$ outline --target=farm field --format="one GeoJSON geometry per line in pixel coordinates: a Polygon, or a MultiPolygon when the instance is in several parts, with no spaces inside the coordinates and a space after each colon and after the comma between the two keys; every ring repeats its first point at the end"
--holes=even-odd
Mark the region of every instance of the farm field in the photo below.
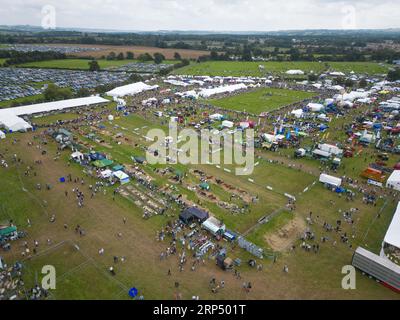
{"type": "Polygon", "coordinates": [[[370,75],[379,74],[387,74],[389,68],[388,64],[369,62],[327,62],[330,69],[348,74],[352,72],[359,74],[366,74],[370,75]]]}
{"type": "Polygon", "coordinates": [[[254,114],[260,114],[263,112],[267,112],[275,110],[281,107],[313,97],[315,93],[282,89],[268,88],[266,89],[261,89],[251,92],[240,94],[230,97],[219,99],[212,99],[207,102],[218,107],[231,110],[244,111],[254,114]]]}
{"type": "Polygon", "coordinates": [[[175,74],[186,75],[223,76],[256,76],[261,77],[270,74],[282,74],[289,70],[301,70],[307,73],[313,72],[316,73],[321,73],[331,68],[335,71],[348,73],[352,71],[357,72],[363,72],[371,74],[387,72],[388,68],[375,63],[367,62],[311,62],[239,62],[217,61],[210,61],[212,62],[197,63],[193,63],[190,65],[174,71],[175,74]],[[264,66],[265,69],[259,69],[260,65],[264,66]]]}
{"type": "Polygon", "coordinates": [[[200,56],[209,54],[208,51],[197,50],[160,48],[143,46],[123,46],[101,45],[80,45],[60,44],[60,46],[74,46],[90,48],[96,47],[102,49],[97,51],[91,51],[83,52],[75,54],[75,56],[82,57],[91,57],[100,58],[103,56],[107,56],[110,52],[114,52],[117,54],[121,52],[125,54],[127,51],[131,51],[137,56],[141,54],[148,53],[152,55],[157,52],[161,53],[168,59],[174,59],[175,52],[178,52],[182,58],[191,59],[196,59],[200,56]]]}
{"type": "MultiPolygon", "coordinates": [[[[54,60],[35,62],[25,63],[17,66],[21,67],[25,67],[57,69],[70,69],[89,70],[89,65],[90,60],[82,59],[63,59],[61,60],[54,60]]],[[[137,60],[98,60],[99,65],[102,70],[114,68],[123,66],[130,63],[137,63],[137,60]]],[[[162,63],[170,64],[175,63],[172,61],[165,61],[162,63]]]]}

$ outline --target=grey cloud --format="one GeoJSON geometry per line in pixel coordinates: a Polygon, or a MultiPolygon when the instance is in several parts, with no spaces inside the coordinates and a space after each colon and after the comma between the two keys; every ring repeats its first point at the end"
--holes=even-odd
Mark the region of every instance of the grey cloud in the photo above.
{"type": "Polygon", "coordinates": [[[57,16],[57,26],[62,27],[75,27],[138,30],[178,29],[183,30],[257,30],[261,31],[291,29],[342,28],[348,26],[343,22],[348,12],[344,8],[354,8],[354,19],[356,28],[379,28],[400,27],[400,1],[396,0],[267,0],[121,0],[65,0],[61,1],[49,0],[9,0],[0,7],[0,24],[24,24],[41,25],[41,8],[45,5],[52,5],[56,8],[57,16]]]}

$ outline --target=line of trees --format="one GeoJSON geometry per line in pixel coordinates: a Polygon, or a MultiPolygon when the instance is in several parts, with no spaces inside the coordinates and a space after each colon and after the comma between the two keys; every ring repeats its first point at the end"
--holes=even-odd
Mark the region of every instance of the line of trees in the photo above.
{"type": "Polygon", "coordinates": [[[6,59],[4,66],[7,66],[19,64],[31,62],[50,60],[62,59],[66,59],[68,57],[63,53],[61,53],[52,51],[40,52],[41,51],[22,52],[11,50],[0,50],[0,58],[6,59]]]}
{"type": "MultiPolygon", "coordinates": [[[[162,53],[158,52],[157,52],[152,55],[151,54],[146,52],[141,54],[136,57],[137,60],[141,62],[148,62],[153,61],[157,64],[161,64],[162,62],[166,60],[166,58],[162,53]]],[[[124,60],[126,59],[131,60],[135,59],[135,55],[133,52],[129,51],[124,54],[123,52],[119,52],[118,54],[112,51],[107,56],[103,56],[102,59],[109,60],[109,61],[118,60],[124,60]]],[[[174,55],[174,59],[178,61],[182,61],[182,59],[181,55],[177,52],[175,52],[174,55]]]]}

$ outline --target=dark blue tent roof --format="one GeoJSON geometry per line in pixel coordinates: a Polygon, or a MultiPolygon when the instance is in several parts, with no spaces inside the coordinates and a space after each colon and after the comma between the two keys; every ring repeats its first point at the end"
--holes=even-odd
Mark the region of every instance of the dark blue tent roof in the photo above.
{"type": "Polygon", "coordinates": [[[184,222],[189,222],[192,220],[196,219],[202,221],[206,221],[204,220],[208,219],[209,215],[208,213],[202,210],[195,207],[191,207],[186,209],[180,214],[180,219],[184,222]]]}

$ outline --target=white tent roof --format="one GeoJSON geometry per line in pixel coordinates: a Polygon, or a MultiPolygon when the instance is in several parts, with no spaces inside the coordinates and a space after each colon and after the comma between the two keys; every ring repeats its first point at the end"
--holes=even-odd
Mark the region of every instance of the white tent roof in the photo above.
{"type": "Polygon", "coordinates": [[[202,226],[214,234],[218,232],[220,229],[225,230],[225,225],[221,225],[221,222],[215,218],[214,217],[210,217],[210,218],[203,222],[202,226]]]}
{"type": "Polygon", "coordinates": [[[192,97],[196,99],[198,98],[198,93],[197,95],[196,91],[192,90],[191,91],[181,92],[183,93],[179,92],[178,92],[174,95],[176,95],[180,97],[188,98],[192,97]]]}
{"type": "Polygon", "coordinates": [[[300,118],[303,114],[303,110],[301,109],[298,109],[294,110],[290,113],[296,116],[298,118],[300,118]]]}
{"type": "Polygon", "coordinates": [[[71,154],[72,159],[73,158],[80,158],[84,156],[83,153],[82,153],[78,151],[74,152],[71,154]]]}
{"type": "Polygon", "coordinates": [[[391,223],[388,229],[384,239],[385,242],[393,246],[400,248],[400,202],[399,202],[391,223]]]}
{"type": "Polygon", "coordinates": [[[224,116],[218,113],[215,114],[209,116],[210,119],[220,119],[224,116]]]}
{"type": "Polygon", "coordinates": [[[92,96],[90,97],[73,99],[57,101],[37,104],[18,107],[0,110],[0,115],[4,111],[10,111],[17,116],[24,115],[40,113],[53,111],[71,108],[83,106],[87,106],[95,104],[104,103],[109,101],[105,99],[98,96],[92,96]]]}
{"type": "Polygon", "coordinates": [[[117,171],[113,173],[114,176],[120,180],[124,180],[129,178],[129,177],[125,172],[121,171],[117,171]]]}
{"type": "Polygon", "coordinates": [[[391,187],[396,189],[394,190],[399,190],[400,182],[400,170],[394,170],[390,176],[389,177],[387,181],[386,186],[391,187]]]}
{"type": "Polygon", "coordinates": [[[231,128],[234,126],[234,123],[230,121],[226,120],[222,122],[222,126],[224,127],[231,128]]]}
{"type": "Polygon", "coordinates": [[[153,90],[158,88],[160,86],[156,85],[152,86],[146,84],[142,82],[139,82],[135,83],[119,87],[116,88],[106,93],[108,95],[114,97],[121,97],[129,95],[135,95],[145,91],[153,90]]]}
{"type": "Polygon", "coordinates": [[[223,86],[209,89],[204,89],[199,92],[199,95],[202,97],[207,98],[213,95],[230,92],[230,93],[233,92],[244,89],[247,89],[247,86],[245,84],[241,83],[240,84],[236,84],[227,86],[223,86]]]}
{"type": "Polygon", "coordinates": [[[90,105],[109,102],[109,101],[100,97],[96,96],[91,97],[81,98],[57,101],[23,106],[13,108],[1,109],[0,112],[0,123],[10,130],[17,131],[23,129],[29,129],[31,128],[30,124],[18,116],[27,115],[48,112],[90,105]]]}
{"type": "Polygon", "coordinates": [[[325,174],[321,174],[320,177],[319,181],[323,183],[327,183],[336,187],[340,187],[342,183],[342,179],[332,176],[325,174]]]}
{"type": "Polygon", "coordinates": [[[369,97],[369,95],[372,93],[368,92],[363,92],[351,91],[353,92],[342,94],[344,95],[339,95],[337,100],[339,101],[340,100],[353,102],[354,101],[357,99],[363,99],[369,97]]]}
{"type": "Polygon", "coordinates": [[[304,71],[300,70],[288,70],[286,73],[286,74],[291,75],[303,75],[305,74],[304,71]]]}
{"type": "Polygon", "coordinates": [[[111,177],[112,173],[112,171],[108,169],[105,170],[100,173],[102,178],[107,178],[111,177]]]}
{"type": "Polygon", "coordinates": [[[333,76],[344,76],[346,75],[342,72],[330,72],[329,74],[333,76]]]}
{"type": "Polygon", "coordinates": [[[321,104],[317,103],[309,103],[307,106],[311,111],[316,112],[320,111],[325,107],[321,104]]]}
{"type": "Polygon", "coordinates": [[[182,81],[176,80],[164,80],[164,83],[166,83],[177,86],[181,86],[186,87],[190,85],[190,84],[187,83],[182,81]]]}

